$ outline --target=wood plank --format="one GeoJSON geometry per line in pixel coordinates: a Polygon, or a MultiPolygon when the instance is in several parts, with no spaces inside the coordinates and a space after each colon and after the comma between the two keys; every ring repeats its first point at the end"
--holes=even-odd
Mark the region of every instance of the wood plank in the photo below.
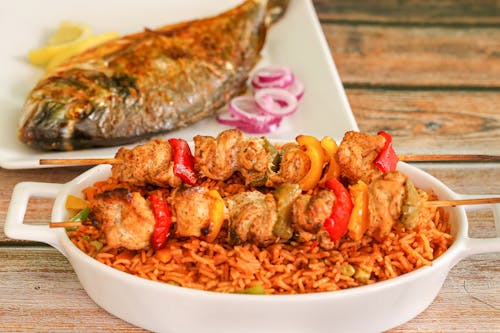
{"type": "Polygon", "coordinates": [[[423,312],[415,318],[401,326],[389,331],[393,333],[398,332],[462,332],[466,331],[483,332],[496,332],[500,326],[500,272],[499,268],[500,258],[498,254],[483,255],[473,256],[460,262],[451,271],[435,301],[423,312]]]}
{"type": "Polygon", "coordinates": [[[94,303],[87,295],[80,284],[71,266],[65,258],[53,248],[0,248],[0,256],[2,264],[0,268],[0,294],[2,298],[0,305],[0,331],[21,332],[32,331],[43,332],[66,331],[82,332],[87,331],[117,332],[121,331],[134,332],[139,332],[143,331],[109,314],[94,303]]]}
{"type": "Polygon", "coordinates": [[[394,136],[394,144],[396,151],[402,154],[432,153],[437,154],[459,153],[470,154],[491,154],[500,155],[500,94],[496,92],[458,91],[421,91],[369,89],[347,89],[346,93],[361,131],[375,133],[381,130],[386,130],[394,136]]]}
{"type": "Polygon", "coordinates": [[[374,1],[368,0],[313,0],[314,5],[318,13],[321,20],[326,20],[338,22],[345,22],[353,24],[357,22],[366,22],[392,24],[396,23],[401,24],[455,24],[470,25],[500,25],[500,4],[498,0],[452,0],[430,1],[409,0],[405,1],[387,0],[374,1]]]}
{"type": "Polygon", "coordinates": [[[372,86],[435,87],[453,87],[457,89],[476,87],[499,90],[500,86],[500,38],[492,38],[500,35],[500,28],[480,28],[460,27],[454,28],[432,27],[410,27],[388,26],[356,25],[322,24],[322,26],[344,85],[372,86]]]}
{"type": "MultiPolygon", "coordinates": [[[[47,332],[60,331],[112,331],[142,332],[142,331],[100,309],[86,294],[67,260],[53,248],[23,247],[0,248],[0,257],[3,264],[0,268],[0,294],[2,298],[0,305],[0,330],[12,332],[29,331],[47,332]]],[[[488,254],[471,257],[461,262],[452,269],[443,287],[433,304],[415,319],[391,331],[398,332],[419,331],[432,332],[439,331],[460,332],[473,322],[477,331],[495,331],[500,323],[498,313],[500,306],[500,255],[488,254]]]]}

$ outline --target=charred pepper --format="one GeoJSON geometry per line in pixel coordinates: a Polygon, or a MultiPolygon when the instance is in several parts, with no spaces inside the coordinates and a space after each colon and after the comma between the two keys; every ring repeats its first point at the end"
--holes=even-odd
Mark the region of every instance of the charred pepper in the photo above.
{"type": "Polygon", "coordinates": [[[153,209],[153,213],[155,218],[155,224],[153,232],[151,238],[151,242],[154,249],[158,250],[164,248],[170,231],[170,227],[172,222],[171,214],[168,206],[166,202],[159,196],[155,194],[150,194],[149,199],[151,203],[153,209]]]}
{"type": "Polygon", "coordinates": [[[324,227],[330,235],[332,241],[335,241],[339,239],[346,233],[351,213],[353,208],[353,204],[349,193],[342,183],[335,178],[331,178],[325,182],[325,186],[334,192],[336,199],[331,214],[324,222],[324,227]]]}
{"type": "Polygon", "coordinates": [[[185,140],[177,138],[171,138],[168,140],[173,150],[174,167],[173,168],[174,174],[178,176],[186,183],[190,185],[195,185],[197,181],[196,174],[194,170],[194,158],[191,152],[190,148],[188,144],[185,140]]]}
{"type": "Polygon", "coordinates": [[[399,160],[397,155],[393,148],[392,143],[392,136],[388,133],[384,131],[381,131],[377,134],[385,138],[385,144],[375,161],[375,163],[380,170],[385,173],[396,170],[396,166],[399,160]]]}

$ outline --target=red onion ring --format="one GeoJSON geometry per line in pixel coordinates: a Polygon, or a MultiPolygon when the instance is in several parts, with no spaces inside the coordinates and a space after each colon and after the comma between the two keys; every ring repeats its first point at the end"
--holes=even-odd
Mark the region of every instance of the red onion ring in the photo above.
{"type": "Polygon", "coordinates": [[[285,89],[297,98],[297,100],[300,100],[303,96],[305,91],[305,87],[301,80],[295,79],[295,81],[288,87],[285,89]]]}
{"type": "Polygon", "coordinates": [[[216,120],[221,124],[231,126],[237,126],[241,124],[243,120],[240,118],[236,116],[229,111],[225,110],[227,111],[219,112],[216,116],[216,120]]]}
{"type": "Polygon", "coordinates": [[[268,122],[248,121],[240,118],[227,110],[217,114],[216,119],[220,124],[231,126],[235,127],[247,133],[257,134],[268,133],[276,130],[280,126],[281,119],[267,116],[269,120],[268,122]]]}
{"type": "Polygon", "coordinates": [[[264,113],[272,116],[281,118],[293,114],[297,110],[298,102],[296,97],[292,94],[286,90],[277,88],[265,88],[257,91],[254,96],[255,102],[259,109],[263,111],[264,113]],[[270,97],[274,103],[268,102],[270,97]]]}
{"type": "Polygon", "coordinates": [[[256,89],[269,88],[287,88],[294,82],[295,78],[291,70],[285,67],[276,65],[268,66],[256,70],[252,77],[251,82],[252,86],[256,89]]]}
{"type": "Polygon", "coordinates": [[[265,123],[261,124],[255,123],[240,123],[242,124],[235,126],[239,129],[244,132],[254,134],[262,134],[271,132],[275,131],[279,127],[281,119],[278,119],[278,122],[272,123],[265,123]]]}
{"type": "Polygon", "coordinates": [[[272,121],[274,117],[266,114],[264,114],[263,110],[258,106],[255,100],[252,96],[239,96],[232,99],[228,105],[230,112],[237,117],[247,122],[252,122],[267,123],[272,121]]]}

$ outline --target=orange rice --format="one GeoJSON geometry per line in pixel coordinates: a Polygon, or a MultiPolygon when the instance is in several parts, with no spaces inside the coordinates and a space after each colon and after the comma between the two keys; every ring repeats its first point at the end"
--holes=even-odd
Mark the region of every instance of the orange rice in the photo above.
{"type": "MultiPolygon", "coordinates": [[[[194,238],[183,240],[170,239],[165,249],[157,251],[151,248],[137,251],[110,248],[106,245],[104,235],[92,226],[83,226],[74,231],[68,231],[68,235],[77,247],[100,262],[125,272],[149,279],[191,288],[220,292],[238,292],[256,285],[261,285],[268,294],[284,294],[307,293],[338,290],[383,281],[431,264],[433,260],[445,252],[452,242],[448,218],[443,210],[429,207],[423,209],[418,225],[413,230],[407,230],[399,224],[395,226],[387,239],[380,244],[366,235],[359,241],[352,241],[347,235],[336,242],[334,250],[325,250],[318,247],[316,242],[283,244],[277,243],[265,248],[260,248],[252,244],[233,246],[227,243],[227,232],[223,229],[214,243],[210,243],[194,238]]],[[[223,197],[247,190],[236,178],[228,182],[205,181],[202,186],[217,189],[223,197]]],[[[98,192],[124,186],[112,180],[97,183],[84,191],[89,200],[98,192]]],[[[430,195],[429,201],[435,197],[430,195]]]]}

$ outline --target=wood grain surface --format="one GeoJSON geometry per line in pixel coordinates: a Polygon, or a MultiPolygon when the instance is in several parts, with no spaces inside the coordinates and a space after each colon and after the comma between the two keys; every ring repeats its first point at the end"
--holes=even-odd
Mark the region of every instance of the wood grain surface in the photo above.
{"type": "MultiPolygon", "coordinates": [[[[396,150],[402,154],[421,153],[449,153],[500,154],[500,1],[449,0],[437,1],[413,0],[402,1],[394,0],[313,0],[314,4],[359,127],[365,132],[389,131],[393,136],[396,150]]],[[[44,244],[8,239],[2,231],[13,187],[19,182],[30,181],[65,183],[89,167],[71,167],[38,170],[0,170],[0,331],[5,332],[139,332],[143,331],[109,314],[97,306],[85,293],[68,261],[56,250],[44,244]]],[[[430,306],[415,318],[389,332],[500,332],[500,253],[475,255],[458,263],[450,272],[438,296],[430,306]]],[[[470,194],[500,194],[500,163],[459,163],[420,163],[416,165],[442,181],[455,192],[470,194]]],[[[495,237],[494,218],[490,210],[468,212],[471,237],[495,237]]],[[[32,199],[25,220],[31,224],[47,224],[50,220],[52,200],[32,199]]]]}

